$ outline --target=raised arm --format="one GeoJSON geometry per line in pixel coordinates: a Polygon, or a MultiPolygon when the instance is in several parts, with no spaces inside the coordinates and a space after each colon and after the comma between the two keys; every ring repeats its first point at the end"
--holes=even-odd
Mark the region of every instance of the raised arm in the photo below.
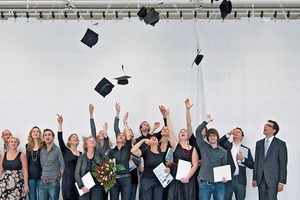
{"type": "Polygon", "coordinates": [[[191,123],[191,119],[190,108],[194,105],[192,104],[191,104],[189,99],[186,99],[185,102],[186,112],[186,116],[187,130],[189,137],[190,138],[193,133],[193,131],[191,123]]]}
{"type": "Polygon", "coordinates": [[[206,126],[208,123],[213,121],[213,119],[210,115],[206,115],[205,120],[197,127],[196,132],[196,139],[198,147],[201,149],[201,148],[205,143],[202,133],[202,131],[206,126]]]}
{"type": "Polygon", "coordinates": [[[90,121],[91,134],[95,139],[96,137],[96,126],[94,120],[93,114],[94,112],[94,108],[93,104],[89,104],[90,121]]]}
{"type": "Polygon", "coordinates": [[[119,118],[120,120],[119,116],[121,107],[119,103],[116,102],[115,105],[116,115],[114,121],[114,131],[117,136],[119,133],[121,133],[119,126],[119,118]]]}
{"type": "Polygon", "coordinates": [[[130,132],[127,121],[128,117],[128,112],[126,112],[123,118],[123,120],[125,131],[126,140],[130,140],[131,139],[130,132]]]}
{"type": "Polygon", "coordinates": [[[61,151],[64,152],[67,148],[67,147],[64,142],[63,137],[62,127],[63,119],[62,115],[58,115],[57,113],[58,118],[57,116],[58,128],[58,140],[61,151]]]}
{"type": "Polygon", "coordinates": [[[178,143],[178,141],[176,137],[175,136],[173,129],[172,123],[170,117],[170,110],[165,107],[162,105],[161,104],[160,109],[164,110],[166,117],[167,121],[167,125],[169,132],[169,136],[170,144],[173,150],[175,149],[178,143]]]}
{"type": "Polygon", "coordinates": [[[137,143],[132,147],[131,152],[132,154],[138,157],[141,157],[142,155],[142,150],[141,152],[140,148],[143,143],[149,144],[150,142],[150,140],[148,139],[143,139],[137,143]]]}

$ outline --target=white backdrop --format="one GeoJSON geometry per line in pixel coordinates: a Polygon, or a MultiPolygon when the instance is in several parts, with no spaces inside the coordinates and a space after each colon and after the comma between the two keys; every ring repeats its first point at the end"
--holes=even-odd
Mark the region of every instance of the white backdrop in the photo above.
{"type": "MultiPolygon", "coordinates": [[[[154,28],[134,19],[130,21],[46,21],[17,19],[0,22],[0,94],[0,130],[9,129],[21,139],[21,146],[25,145],[28,132],[33,125],[57,131],[56,114],[62,114],[64,118],[63,128],[65,141],[70,133],[75,132],[79,135],[90,135],[88,105],[94,103],[96,124],[99,131],[105,121],[109,123],[109,132],[113,138],[113,120],[115,113],[114,106],[115,102],[121,102],[122,112],[129,111],[129,123],[138,137],[139,133],[138,126],[144,120],[148,120],[151,125],[156,121],[163,123],[158,107],[161,103],[170,108],[175,130],[185,127],[185,113],[184,100],[189,97],[193,103],[192,118],[194,129],[202,121],[205,113],[209,113],[216,119],[208,126],[217,128],[221,136],[236,126],[241,127],[245,133],[244,144],[250,147],[254,156],[255,142],[263,137],[262,131],[264,123],[269,119],[277,120],[281,129],[277,136],[287,142],[289,156],[288,173],[288,182],[283,192],[279,194],[279,199],[292,199],[299,194],[298,171],[300,158],[297,153],[300,149],[297,143],[298,134],[295,130],[296,120],[300,104],[300,98],[297,93],[300,89],[300,73],[298,52],[300,44],[300,30],[299,21],[280,21],[274,22],[250,21],[159,21],[154,28]],[[110,94],[104,98],[93,90],[102,77],[109,79],[115,86],[110,94]],[[91,28],[100,35],[99,42],[91,49],[80,42],[87,28],[91,28]],[[120,65],[125,66],[125,74],[132,76],[127,86],[117,85],[113,78],[124,75],[120,65]],[[197,38],[204,57],[200,65],[190,66],[196,54],[197,38]]],[[[248,170],[247,200],[257,199],[257,189],[251,187],[252,171],[248,170]]]]}

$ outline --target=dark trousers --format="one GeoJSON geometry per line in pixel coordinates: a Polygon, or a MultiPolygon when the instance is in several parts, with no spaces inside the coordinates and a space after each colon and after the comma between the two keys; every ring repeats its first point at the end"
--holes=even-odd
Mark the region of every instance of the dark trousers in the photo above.
{"type": "Polygon", "coordinates": [[[122,178],[118,178],[115,185],[110,191],[110,199],[113,200],[117,200],[119,199],[119,195],[121,192],[121,199],[124,200],[128,200],[130,199],[131,185],[131,177],[126,177],[122,178]]]}
{"type": "Polygon", "coordinates": [[[269,187],[266,182],[264,177],[263,175],[261,183],[258,185],[259,199],[260,200],[277,200],[277,196],[278,190],[277,186],[275,187],[269,187]]]}

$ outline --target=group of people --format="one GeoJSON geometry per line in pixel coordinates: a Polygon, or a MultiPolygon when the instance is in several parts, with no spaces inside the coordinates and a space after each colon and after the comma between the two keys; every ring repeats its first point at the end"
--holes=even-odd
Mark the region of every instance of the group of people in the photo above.
{"type": "Polygon", "coordinates": [[[208,200],[212,198],[216,200],[230,200],[234,194],[236,200],[242,200],[246,198],[246,168],[253,169],[253,176],[252,187],[258,187],[258,196],[260,200],[276,200],[278,192],[282,191],[286,183],[287,171],[287,148],[285,142],[275,137],[279,130],[279,126],[276,121],[268,120],[263,129],[265,137],[256,143],[255,158],[253,159],[250,149],[242,144],[244,133],[242,129],[238,127],[233,129],[221,138],[216,128],[207,128],[208,123],[214,122],[210,115],[205,115],[205,120],[197,127],[195,133],[192,128],[190,111],[193,105],[187,98],[185,102],[187,127],[180,130],[177,137],[173,128],[170,109],[163,106],[158,106],[164,121],[164,125],[159,132],[155,132],[161,124],[156,122],[151,129],[147,120],[141,123],[139,128],[141,135],[136,138],[128,124],[129,113],[125,113],[122,121],[125,129],[121,131],[119,127],[121,106],[117,102],[115,106],[116,115],[114,121],[114,129],[116,141],[116,146],[114,147],[107,133],[108,124],[104,123],[101,130],[97,133],[93,115],[95,106],[89,104],[91,134],[83,137],[83,152],[78,151],[79,137],[76,133],[70,134],[66,144],[63,138],[63,119],[62,115],[57,115],[58,128],[57,133],[59,147],[54,143],[55,133],[50,129],[41,130],[38,126],[34,126],[29,132],[26,147],[26,153],[22,153],[19,148],[20,140],[7,129],[2,132],[3,146],[0,153],[0,199],[24,199],[28,196],[30,200],[58,200],[61,188],[63,200],[107,200],[109,195],[111,200],[133,200],[137,199],[146,200],[187,200],[208,200]],[[92,173],[94,169],[102,163],[105,158],[113,159],[116,164],[124,166],[124,170],[118,171],[115,184],[107,193],[102,184],[93,177],[95,184],[92,188],[87,187],[82,179],[88,172],[92,173]],[[164,173],[171,174],[174,179],[164,188],[154,171],[162,162],[165,166],[164,173]],[[219,180],[215,180],[214,171],[218,167],[230,165],[231,178],[223,177],[219,180]],[[188,161],[191,167],[187,169],[184,177],[176,178],[177,172],[181,161],[188,161]],[[166,156],[172,150],[172,160],[167,160],[166,156]],[[82,191],[82,195],[78,194],[78,189],[82,191]],[[136,196],[139,189],[139,197],[136,196]]]}

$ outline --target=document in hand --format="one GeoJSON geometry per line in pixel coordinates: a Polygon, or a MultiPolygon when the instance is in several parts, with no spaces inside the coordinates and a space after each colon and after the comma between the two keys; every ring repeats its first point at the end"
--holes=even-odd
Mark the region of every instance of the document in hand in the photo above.
{"type": "Polygon", "coordinates": [[[170,173],[165,173],[164,171],[166,167],[165,166],[162,162],[161,164],[156,167],[153,171],[156,176],[160,182],[161,184],[164,188],[174,179],[170,173]]]}
{"type": "Polygon", "coordinates": [[[168,148],[167,154],[166,154],[165,158],[166,162],[173,162],[173,152],[172,148],[168,148]]]}
{"type": "MultiPolygon", "coordinates": [[[[89,189],[91,189],[95,184],[94,180],[90,172],[87,172],[82,178],[82,179],[84,186],[88,188],[89,189]]],[[[75,184],[77,189],[80,196],[81,196],[85,193],[82,191],[83,190],[79,188],[77,182],[75,184]]]]}
{"type": "Polygon", "coordinates": [[[177,170],[176,177],[177,180],[181,180],[182,178],[186,177],[189,172],[191,168],[191,162],[179,159],[178,164],[177,170]]]}
{"type": "Polygon", "coordinates": [[[231,174],[231,170],[230,165],[223,165],[225,166],[214,167],[213,170],[214,178],[214,182],[218,182],[222,181],[223,177],[225,177],[227,181],[228,180],[232,180],[231,174]]]}

